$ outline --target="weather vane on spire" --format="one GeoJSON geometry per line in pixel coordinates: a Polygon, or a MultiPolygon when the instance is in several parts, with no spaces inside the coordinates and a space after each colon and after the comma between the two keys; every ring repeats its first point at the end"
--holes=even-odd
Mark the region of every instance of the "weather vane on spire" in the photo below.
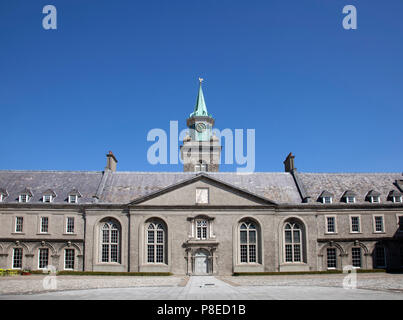
{"type": "Polygon", "coordinates": [[[199,77],[199,81],[201,84],[204,80],[204,79],[199,77]]]}

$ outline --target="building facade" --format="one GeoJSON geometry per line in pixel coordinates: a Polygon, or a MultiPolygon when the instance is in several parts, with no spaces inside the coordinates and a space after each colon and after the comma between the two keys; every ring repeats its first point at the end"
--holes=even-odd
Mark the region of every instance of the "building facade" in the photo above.
{"type": "Polygon", "coordinates": [[[96,172],[52,171],[0,171],[0,268],[39,270],[51,265],[58,270],[140,272],[170,272],[174,274],[212,274],[227,275],[237,272],[263,272],[340,270],[347,265],[364,269],[401,269],[403,265],[403,177],[401,173],[305,173],[295,170],[294,157],[290,152],[284,162],[284,172],[267,172],[245,173],[219,172],[220,140],[211,132],[215,121],[207,111],[200,83],[196,107],[187,120],[189,135],[185,137],[181,151],[185,172],[118,172],[116,157],[109,151],[105,170],[96,172]]]}

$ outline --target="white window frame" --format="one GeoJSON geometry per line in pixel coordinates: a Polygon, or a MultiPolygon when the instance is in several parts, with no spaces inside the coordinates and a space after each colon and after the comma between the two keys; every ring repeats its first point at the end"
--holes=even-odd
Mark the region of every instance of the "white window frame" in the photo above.
{"type": "Polygon", "coordinates": [[[66,234],[75,234],[75,217],[71,216],[67,216],[65,221],[66,223],[66,225],[65,230],[66,234]],[[69,219],[72,219],[73,223],[72,222],[73,226],[73,230],[71,231],[69,231],[69,219]]]}
{"type": "Polygon", "coordinates": [[[0,195],[0,202],[3,202],[4,196],[1,192],[0,195]]]}
{"type": "Polygon", "coordinates": [[[300,222],[291,221],[287,221],[284,225],[282,230],[283,234],[283,262],[286,264],[304,264],[304,228],[300,222]],[[292,261],[287,261],[287,251],[286,249],[287,245],[291,246],[291,255],[292,261]],[[291,232],[291,242],[286,242],[286,235],[285,237],[286,230],[291,232]],[[299,260],[294,259],[296,255],[295,252],[295,246],[299,246],[299,260]],[[294,241],[294,231],[299,231],[299,241],[294,241]],[[291,229],[285,229],[288,223],[291,229]],[[294,227],[297,224],[299,228],[294,227]]]}
{"type": "Polygon", "coordinates": [[[334,247],[329,247],[327,248],[326,249],[326,264],[327,270],[333,270],[337,269],[337,262],[338,264],[337,257],[337,249],[334,247]],[[335,254],[334,261],[335,259],[335,267],[330,267],[328,266],[329,262],[329,258],[328,251],[329,249],[334,250],[335,254]]]}
{"type": "Polygon", "coordinates": [[[346,203],[355,203],[355,196],[347,196],[345,197],[346,199],[346,203]],[[352,199],[352,201],[348,200],[351,199],[352,199]]]}
{"type": "Polygon", "coordinates": [[[373,232],[376,233],[385,233],[385,219],[383,214],[374,214],[373,217],[373,232]],[[376,219],[377,217],[381,217],[382,219],[382,231],[377,231],[376,228],[376,219]]]}
{"type": "Polygon", "coordinates": [[[72,204],[77,204],[78,202],[78,195],[72,194],[70,194],[68,198],[68,202],[72,204]],[[75,200],[73,203],[72,199],[74,196],[75,200]]]}
{"type": "Polygon", "coordinates": [[[362,230],[361,225],[361,215],[350,215],[349,218],[350,222],[349,220],[350,228],[350,233],[362,233],[361,230],[362,230]],[[358,220],[359,231],[353,231],[352,228],[352,218],[357,216],[358,220]]]}
{"type": "Polygon", "coordinates": [[[22,216],[15,216],[14,223],[14,233],[23,233],[24,228],[23,223],[24,225],[24,217],[22,216]],[[18,223],[17,223],[19,218],[23,219],[22,220],[21,227],[22,230],[21,231],[17,231],[17,229],[18,223]]]}
{"type": "Polygon", "coordinates": [[[401,203],[402,201],[402,196],[392,196],[392,199],[393,203],[401,203]],[[395,200],[398,199],[398,201],[395,200]]]}
{"type": "Polygon", "coordinates": [[[19,197],[19,203],[28,203],[30,201],[30,197],[29,194],[23,193],[25,194],[20,194],[19,197]],[[26,201],[22,201],[22,200],[24,196],[26,201]]]}
{"type": "Polygon", "coordinates": [[[325,234],[337,234],[337,216],[335,215],[325,215],[325,234]],[[333,218],[334,220],[334,231],[332,232],[331,233],[328,229],[328,218],[333,218]]]}
{"type": "Polygon", "coordinates": [[[42,270],[47,268],[49,265],[49,248],[48,248],[42,247],[44,248],[38,248],[38,269],[42,270]],[[41,253],[40,255],[41,250],[47,250],[47,265],[44,267],[40,267],[40,261],[41,253]]]}
{"type": "Polygon", "coordinates": [[[209,239],[209,220],[200,218],[194,220],[195,226],[195,238],[198,240],[205,240],[209,239]],[[200,229],[201,233],[200,231],[201,236],[199,238],[198,234],[198,229],[200,229]],[[203,225],[198,226],[199,221],[202,225],[205,221],[205,225],[203,225]],[[205,233],[206,234],[204,238],[203,234],[203,230],[206,230],[205,233]]]}
{"type": "Polygon", "coordinates": [[[15,247],[14,249],[13,247],[12,262],[11,267],[12,269],[21,270],[23,265],[23,252],[24,252],[23,248],[19,247],[15,247]],[[15,250],[17,249],[21,250],[21,266],[19,267],[14,267],[15,254],[15,250]]]}
{"type": "Polygon", "coordinates": [[[43,196],[43,203],[52,203],[53,201],[53,196],[50,194],[46,194],[44,195],[43,196]],[[49,199],[49,201],[45,201],[48,199],[49,199]]]}
{"type": "Polygon", "coordinates": [[[146,227],[145,232],[146,247],[145,248],[145,260],[147,264],[156,265],[165,265],[167,260],[166,253],[167,244],[167,240],[166,227],[162,222],[158,221],[152,221],[154,222],[149,222],[144,226],[146,227]],[[162,248],[162,261],[158,261],[158,248],[162,248]],[[152,253],[152,261],[149,260],[150,253],[152,253]],[[162,241],[157,240],[162,238],[162,241]],[[150,248],[154,248],[151,251],[150,248]]]}
{"type": "Polygon", "coordinates": [[[65,248],[64,253],[64,270],[74,270],[75,262],[76,264],[75,257],[75,249],[73,248],[65,248]],[[66,258],[67,250],[72,250],[73,252],[73,268],[66,268],[66,258]]]}
{"type": "Polygon", "coordinates": [[[41,216],[39,219],[39,233],[44,234],[48,234],[49,232],[49,222],[50,220],[48,216],[41,216]],[[47,221],[47,231],[43,231],[43,225],[44,227],[43,221],[46,217],[47,221]]]}
{"type": "Polygon", "coordinates": [[[259,263],[259,236],[260,238],[259,230],[257,224],[253,221],[248,220],[242,221],[239,225],[238,229],[239,239],[239,264],[245,264],[254,265],[259,263]],[[242,261],[242,246],[246,246],[246,261],[242,261]],[[246,242],[242,243],[241,240],[241,232],[246,233],[246,242]],[[255,241],[250,242],[250,236],[251,232],[255,234],[255,241]],[[245,228],[241,229],[242,226],[245,226],[245,228]]]}
{"type": "Polygon", "coordinates": [[[381,196],[370,196],[370,202],[373,203],[379,203],[381,202],[380,197],[381,196]],[[374,199],[377,199],[375,202],[374,199]]]}
{"type": "Polygon", "coordinates": [[[323,198],[322,196],[322,203],[325,204],[332,204],[332,197],[328,196],[324,196],[323,198]],[[326,202],[326,199],[329,199],[329,202],[326,202]]]}
{"type": "Polygon", "coordinates": [[[362,248],[358,246],[355,246],[351,248],[351,260],[352,268],[354,269],[358,269],[362,268],[363,260],[363,252],[362,248]],[[354,266],[353,263],[353,249],[359,249],[360,251],[360,266],[354,266]]]}

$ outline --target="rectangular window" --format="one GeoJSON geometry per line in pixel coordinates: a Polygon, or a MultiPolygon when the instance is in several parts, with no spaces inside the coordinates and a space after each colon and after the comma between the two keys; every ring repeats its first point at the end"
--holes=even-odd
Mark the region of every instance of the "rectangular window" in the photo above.
{"type": "Polygon", "coordinates": [[[111,262],[118,262],[118,245],[116,244],[112,244],[110,245],[111,255],[111,262]]]}
{"type": "Polygon", "coordinates": [[[327,268],[330,269],[335,269],[336,267],[336,249],[334,248],[327,248],[327,268]]]}
{"type": "Polygon", "coordinates": [[[105,262],[109,262],[109,245],[107,244],[103,244],[102,247],[102,260],[100,261],[105,262]]]}
{"type": "Polygon", "coordinates": [[[288,262],[293,262],[292,256],[293,258],[292,249],[292,245],[290,244],[286,244],[285,247],[285,261],[288,262]]]}
{"type": "Polygon", "coordinates": [[[347,196],[349,197],[346,197],[346,202],[349,203],[354,203],[355,201],[355,197],[351,196],[347,196]]]}
{"type": "Polygon", "coordinates": [[[196,203],[199,204],[207,204],[209,203],[209,199],[208,188],[196,188],[196,203]]]}
{"type": "Polygon", "coordinates": [[[23,250],[22,248],[14,248],[13,251],[13,257],[12,268],[15,269],[20,269],[22,268],[22,264],[23,250]]]}
{"type": "Polygon", "coordinates": [[[361,266],[361,248],[352,248],[352,263],[353,267],[360,268],[361,266]]]}
{"type": "Polygon", "coordinates": [[[240,253],[241,263],[247,263],[247,245],[241,245],[240,248],[240,253]]]}
{"type": "Polygon", "coordinates": [[[66,226],[66,233],[74,233],[74,217],[67,217],[66,226]]]}
{"type": "Polygon", "coordinates": [[[394,204],[395,203],[399,203],[402,202],[402,197],[400,196],[394,196],[393,199],[394,204]]]}
{"type": "Polygon", "coordinates": [[[154,263],[154,245],[148,245],[147,256],[147,262],[150,263],[154,263]]]}
{"type": "Polygon", "coordinates": [[[44,195],[43,198],[43,202],[48,203],[52,202],[52,196],[50,195],[44,195]]]}
{"type": "Polygon", "coordinates": [[[26,194],[22,194],[21,196],[20,194],[19,201],[19,202],[24,203],[28,202],[29,198],[30,197],[26,194]]]}
{"type": "Polygon", "coordinates": [[[300,262],[301,260],[301,250],[300,250],[301,248],[299,244],[295,244],[294,247],[294,262],[300,262]]]}
{"type": "Polygon", "coordinates": [[[334,233],[336,232],[335,223],[335,217],[327,217],[327,233],[334,233]]]}
{"type": "Polygon", "coordinates": [[[15,230],[15,232],[19,232],[19,233],[23,232],[23,217],[16,217],[15,230]]]}
{"type": "Polygon", "coordinates": [[[163,263],[163,245],[157,245],[156,248],[156,262],[159,263],[163,263]]]}
{"type": "Polygon", "coordinates": [[[352,216],[351,219],[351,232],[360,232],[360,224],[359,217],[357,216],[352,216]]]}
{"type": "Polygon", "coordinates": [[[43,233],[48,233],[48,217],[41,217],[41,221],[40,232],[43,233]]]}
{"type": "Polygon", "coordinates": [[[374,218],[375,228],[375,232],[384,232],[384,229],[383,216],[375,216],[374,218]]]}
{"type": "Polygon", "coordinates": [[[40,250],[39,248],[39,269],[43,269],[47,267],[48,265],[48,261],[49,249],[45,248],[41,248],[40,250]]]}
{"type": "Polygon", "coordinates": [[[75,254],[75,250],[73,249],[65,249],[65,250],[64,269],[69,270],[74,270],[75,254]]]}
{"type": "Polygon", "coordinates": [[[327,204],[331,204],[332,202],[332,197],[330,197],[327,196],[322,198],[323,199],[323,203],[327,204]]]}
{"type": "Polygon", "coordinates": [[[256,245],[249,245],[249,262],[256,262],[256,245]]]}
{"type": "Polygon", "coordinates": [[[379,203],[380,201],[380,197],[378,196],[371,196],[371,203],[379,203]]]}
{"type": "Polygon", "coordinates": [[[69,203],[75,204],[76,202],[77,204],[77,195],[69,195],[69,203]]]}
{"type": "Polygon", "coordinates": [[[241,230],[240,233],[240,243],[243,244],[247,243],[247,231],[245,230],[241,230]]]}

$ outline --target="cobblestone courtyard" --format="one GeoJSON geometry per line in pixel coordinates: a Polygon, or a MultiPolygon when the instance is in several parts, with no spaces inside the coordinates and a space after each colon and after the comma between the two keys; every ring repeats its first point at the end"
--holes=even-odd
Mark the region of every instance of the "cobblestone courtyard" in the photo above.
{"type": "Polygon", "coordinates": [[[357,289],[343,289],[344,274],[321,275],[261,276],[223,277],[201,276],[186,277],[176,276],[163,277],[105,276],[56,276],[57,290],[46,290],[43,285],[44,281],[49,285],[49,279],[41,275],[5,277],[0,278],[0,299],[77,299],[81,300],[92,299],[133,299],[172,300],[181,299],[214,300],[277,299],[301,299],[306,300],[341,299],[345,300],[356,299],[376,300],[393,299],[403,300],[403,274],[380,274],[357,274],[357,289]]]}

